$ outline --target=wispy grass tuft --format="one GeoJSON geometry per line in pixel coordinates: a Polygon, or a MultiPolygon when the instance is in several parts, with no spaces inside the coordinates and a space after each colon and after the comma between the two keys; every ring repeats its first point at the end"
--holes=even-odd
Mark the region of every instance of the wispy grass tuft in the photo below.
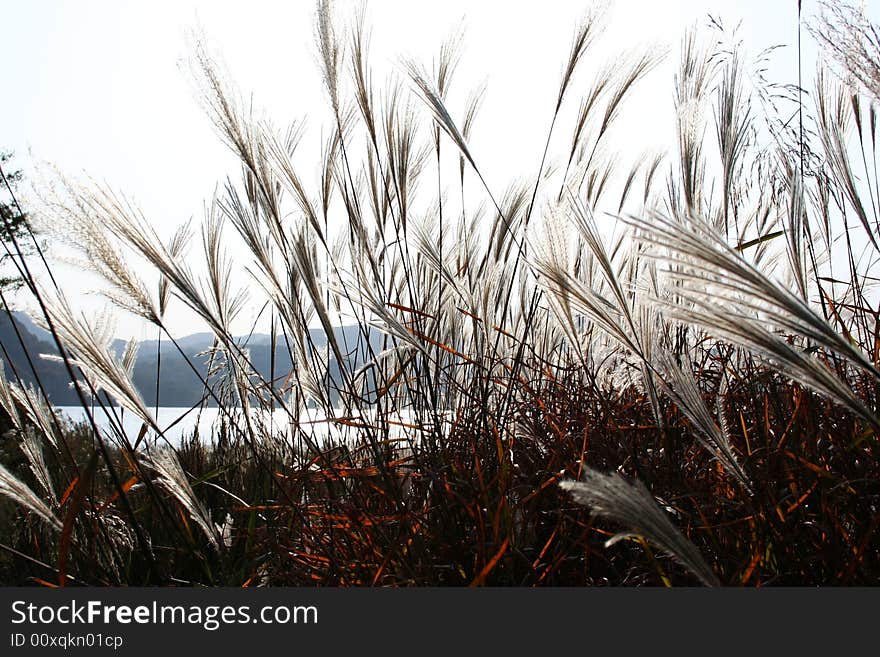
{"type": "MultiPolygon", "coordinates": [[[[72,427],[47,404],[40,353],[21,360],[25,336],[2,346],[0,471],[1,581],[157,585],[664,585],[875,584],[878,574],[880,330],[877,308],[880,178],[877,171],[875,28],[851,8],[829,4],[813,28],[841,75],[819,70],[809,107],[802,91],[766,79],[771,50],[752,57],[715,21],[710,36],[693,29],[682,37],[668,101],[675,110],[672,149],[629,159],[616,152],[616,136],[639,117],[635,90],[667,53],[643,48],[596,61],[604,18],[598,6],[576,25],[542,131],[543,151],[523,158],[518,176],[495,191],[476,149],[488,85],[464,89],[459,76],[468,65],[457,31],[430,62],[405,61],[384,81],[372,66],[364,8],[347,24],[332,2],[321,0],[314,15],[317,59],[331,119],[314,162],[299,145],[307,128],[297,117],[278,130],[241,95],[203,35],[196,38],[189,73],[209,121],[241,165],[209,198],[201,221],[164,236],[124,193],[60,176],[31,214],[61,228],[83,265],[98,274],[112,309],[145,319],[160,338],[154,355],[113,343],[113,316],[79,312],[64,286],[27,284],[59,349],[46,357],[61,360],[91,422],[72,427]],[[158,423],[160,405],[177,402],[165,383],[169,351],[199,385],[193,414],[217,407],[214,427],[170,444],[158,423]],[[209,349],[193,355],[169,331],[175,312],[193,312],[209,333],[209,349]],[[155,356],[155,413],[144,402],[142,365],[155,356]],[[139,428],[127,432],[126,415],[134,413],[139,428]]],[[[30,264],[20,249],[9,253],[24,274],[30,264]]]]}

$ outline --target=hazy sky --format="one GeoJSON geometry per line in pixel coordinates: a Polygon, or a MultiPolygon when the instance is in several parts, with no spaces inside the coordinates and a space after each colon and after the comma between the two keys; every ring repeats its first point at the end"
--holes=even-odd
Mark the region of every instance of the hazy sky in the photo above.
{"type": "MultiPolygon", "coordinates": [[[[241,88],[278,125],[304,117],[317,136],[328,117],[313,52],[313,2],[176,0],[172,2],[0,0],[4,28],[0,40],[3,100],[0,104],[0,148],[15,149],[17,164],[29,175],[35,161],[49,161],[73,175],[87,174],[133,197],[162,234],[169,234],[184,219],[201,216],[201,206],[224,176],[237,174],[238,166],[216,137],[179,66],[188,56],[187,34],[199,24],[241,88]]],[[[588,3],[555,0],[527,1],[445,0],[441,2],[374,0],[368,3],[368,22],[372,27],[373,61],[380,70],[393,70],[400,54],[429,63],[443,40],[459,23],[465,26],[464,54],[454,89],[462,100],[476,82],[487,79],[488,91],[472,147],[492,186],[499,189],[514,175],[534,175],[573,27],[588,3]]],[[[777,43],[790,46],[775,53],[771,72],[781,82],[796,82],[797,1],[789,0],[704,1],[700,0],[612,1],[608,29],[585,69],[595,70],[612,54],[650,43],[675,48],[688,25],[704,24],[710,12],[731,26],[742,21],[740,35],[752,53],[777,43]]],[[[672,79],[678,55],[673,51],[641,86],[637,102],[630,103],[627,132],[619,146],[634,152],[667,147],[673,124],[672,79]]],[[[812,76],[815,47],[805,33],[806,76],[812,76]]],[[[139,332],[136,322],[120,321],[120,334],[139,332]]],[[[357,3],[339,1],[340,14],[349,14],[357,3]]],[[[181,319],[175,330],[185,333],[197,327],[181,319]]],[[[804,0],[804,13],[815,12],[815,2],[804,0]]],[[[78,298],[82,306],[96,303],[78,298]]]]}

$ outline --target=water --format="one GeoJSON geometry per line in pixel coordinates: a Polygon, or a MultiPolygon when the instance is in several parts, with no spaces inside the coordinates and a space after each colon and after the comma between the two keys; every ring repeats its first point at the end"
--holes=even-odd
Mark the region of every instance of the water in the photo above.
{"type": "MultiPolygon", "coordinates": [[[[201,436],[210,436],[220,413],[219,409],[209,407],[202,410],[177,407],[158,407],[157,423],[168,440],[174,444],[179,444],[182,437],[192,435],[197,426],[201,436]]],[[[108,432],[118,419],[121,422],[127,436],[132,439],[136,438],[143,422],[133,414],[119,407],[109,409],[115,417],[112,421],[100,407],[96,407],[93,414],[98,428],[108,432]]],[[[88,417],[84,409],[78,406],[59,406],[55,407],[72,421],[78,423],[88,422],[88,417]]],[[[156,409],[150,409],[152,413],[156,409]]]]}
{"type": "MultiPolygon", "coordinates": [[[[217,407],[208,407],[201,410],[177,407],[159,407],[156,417],[158,425],[169,442],[177,446],[183,437],[190,437],[198,427],[199,437],[207,440],[212,436],[214,428],[220,418],[221,412],[217,407]]],[[[344,441],[354,441],[362,432],[355,427],[328,422],[323,414],[315,410],[305,412],[300,421],[300,427],[317,443],[323,443],[329,438],[344,441]]],[[[95,407],[94,416],[97,427],[112,436],[116,434],[111,428],[121,422],[127,436],[133,442],[137,437],[143,423],[131,412],[118,407],[109,409],[114,416],[110,419],[100,407],[95,407]]],[[[253,426],[263,426],[271,435],[290,434],[290,417],[283,409],[276,409],[274,414],[257,410],[252,411],[253,426]]],[[[396,413],[391,438],[403,439],[412,438],[413,432],[404,428],[410,419],[409,413],[396,413]]],[[[57,406],[57,410],[72,421],[79,423],[89,421],[84,409],[78,406],[57,406]]]]}

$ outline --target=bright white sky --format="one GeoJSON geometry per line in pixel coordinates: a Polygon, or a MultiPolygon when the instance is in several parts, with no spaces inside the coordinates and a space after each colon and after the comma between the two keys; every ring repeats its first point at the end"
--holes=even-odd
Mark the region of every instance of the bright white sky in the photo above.
{"type": "MultiPolygon", "coordinates": [[[[152,1],[94,0],[77,2],[0,0],[4,28],[0,41],[2,101],[0,105],[0,148],[16,150],[16,165],[29,173],[35,161],[50,161],[69,174],[86,174],[132,196],[165,236],[189,216],[200,218],[202,205],[225,175],[237,175],[238,166],[216,137],[178,65],[188,55],[187,33],[199,23],[245,95],[250,94],[278,126],[307,116],[309,127],[319,132],[328,117],[313,52],[313,2],[197,0],[152,1]]],[[[402,54],[429,64],[443,39],[462,21],[465,27],[465,49],[453,90],[461,101],[478,81],[488,79],[488,93],[471,148],[494,189],[501,190],[514,175],[534,175],[574,25],[588,3],[582,1],[373,0],[367,4],[374,65],[389,71],[402,54]]],[[[668,147],[673,125],[672,79],[678,56],[674,49],[688,25],[705,24],[709,12],[731,26],[742,21],[740,34],[752,54],[777,43],[790,46],[775,53],[771,76],[782,82],[796,82],[797,0],[619,0],[612,5],[605,37],[582,73],[584,83],[614,53],[654,42],[673,48],[669,58],[642,83],[637,101],[631,101],[620,148],[634,152],[668,147]]],[[[815,47],[805,33],[805,76],[812,76],[815,47]]],[[[125,319],[119,325],[120,335],[139,334],[140,324],[125,319]]],[[[180,334],[199,330],[191,321],[182,318],[174,328],[180,334]]],[[[355,10],[355,2],[338,2],[340,15],[355,10]]],[[[806,15],[816,10],[814,1],[803,0],[806,15]]],[[[78,296],[81,306],[97,303],[78,296]]]]}

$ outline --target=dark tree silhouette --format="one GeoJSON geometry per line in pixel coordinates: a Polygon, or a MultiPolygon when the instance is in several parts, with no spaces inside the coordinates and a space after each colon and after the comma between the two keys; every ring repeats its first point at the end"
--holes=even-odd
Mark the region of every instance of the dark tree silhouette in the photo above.
{"type": "Polygon", "coordinates": [[[14,195],[16,186],[22,180],[22,172],[11,168],[9,164],[13,157],[13,153],[8,151],[0,151],[0,168],[2,168],[2,179],[0,179],[0,236],[4,245],[0,252],[0,292],[6,293],[21,286],[24,282],[13,264],[19,254],[15,245],[16,241],[21,254],[25,255],[31,250],[27,247],[31,244],[27,214],[21,208],[14,195]]]}

